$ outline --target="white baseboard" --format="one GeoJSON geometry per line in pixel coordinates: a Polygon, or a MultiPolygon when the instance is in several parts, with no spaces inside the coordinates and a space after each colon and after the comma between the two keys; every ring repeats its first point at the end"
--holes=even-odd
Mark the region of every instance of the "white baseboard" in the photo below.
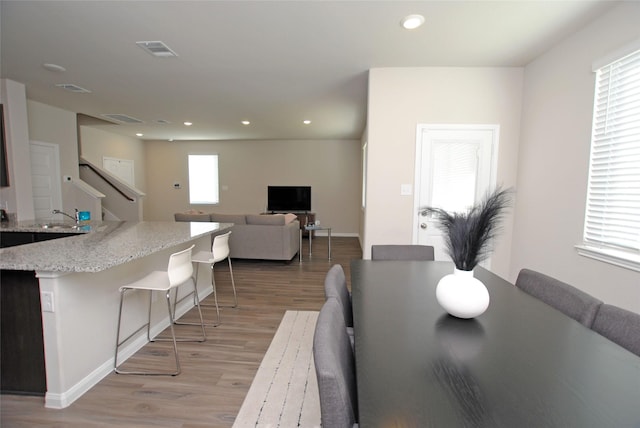
{"type": "MultiPolygon", "coordinates": [[[[61,409],[66,408],[97,384],[108,375],[114,371],[114,357],[111,357],[103,363],[96,369],[80,381],[72,386],[63,393],[51,393],[47,392],[45,395],[45,408],[61,409]]],[[[129,358],[141,349],[148,343],[146,331],[143,329],[125,345],[119,349],[119,361],[122,362],[129,358]]],[[[167,315],[163,319],[156,323],[151,329],[150,333],[153,338],[166,329],[170,324],[169,316],[167,315]]],[[[187,299],[179,303],[176,309],[176,318],[181,317],[195,305],[191,304],[191,299],[187,299]]],[[[198,291],[200,302],[213,292],[211,285],[205,289],[198,291]]]]}

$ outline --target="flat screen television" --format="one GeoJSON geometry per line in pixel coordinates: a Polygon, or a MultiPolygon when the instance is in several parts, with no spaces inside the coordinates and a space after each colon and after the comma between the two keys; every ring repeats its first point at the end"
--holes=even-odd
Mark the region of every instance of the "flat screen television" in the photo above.
{"type": "Polygon", "coordinates": [[[285,211],[289,212],[304,211],[311,211],[311,186],[268,186],[268,190],[267,211],[285,211]]]}

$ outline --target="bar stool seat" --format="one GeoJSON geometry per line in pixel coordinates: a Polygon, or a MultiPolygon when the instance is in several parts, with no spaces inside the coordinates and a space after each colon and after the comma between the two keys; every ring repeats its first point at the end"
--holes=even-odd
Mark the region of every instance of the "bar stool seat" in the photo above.
{"type": "Polygon", "coordinates": [[[167,271],[153,271],[141,279],[120,287],[120,298],[114,364],[114,369],[117,374],[156,375],[166,375],[177,376],[181,371],[177,347],[177,341],[189,341],[204,342],[206,337],[203,318],[197,298],[195,303],[199,313],[202,338],[176,338],[174,327],[174,315],[170,301],[171,292],[179,286],[191,282],[195,293],[196,287],[192,277],[193,267],[191,260],[192,247],[170,255],[167,271]],[[122,370],[118,364],[118,352],[120,347],[146,327],[147,333],[148,342],[161,341],[171,341],[173,345],[173,350],[175,362],[175,370],[162,372],[142,371],[132,371],[122,370]],[[124,298],[127,292],[137,290],[149,292],[148,315],[147,322],[140,327],[127,337],[121,340],[120,335],[124,298]],[[152,299],[154,291],[164,292],[166,300],[170,324],[171,338],[150,338],[152,299]]]}
{"type": "MultiPolygon", "coordinates": [[[[209,264],[211,271],[211,282],[213,290],[214,305],[201,304],[202,307],[213,306],[216,308],[217,320],[217,324],[204,324],[208,326],[216,326],[220,324],[220,308],[217,297],[217,292],[214,274],[214,265],[226,258],[228,262],[231,279],[234,298],[234,304],[230,307],[234,308],[238,306],[237,295],[230,256],[229,239],[232,232],[230,232],[215,236],[212,243],[211,251],[200,251],[192,256],[192,262],[197,263],[195,271],[195,283],[197,284],[198,273],[200,264],[209,264]]],[[[176,324],[186,325],[192,325],[196,323],[180,322],[176,321],[176,324]]],[[[196,292],[195,299],[198,300],[196,292]]],[[[174,309],[176,302],[174,302],[174,309]]]]}

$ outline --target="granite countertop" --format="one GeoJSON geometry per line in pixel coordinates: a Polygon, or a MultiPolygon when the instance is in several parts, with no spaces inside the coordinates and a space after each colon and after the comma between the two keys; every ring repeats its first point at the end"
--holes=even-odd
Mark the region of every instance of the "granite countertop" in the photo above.
{"type": "Polygon", "coordinates": [[[9,221],[0,223],[0,232],[21,232],[44,233],[59,233],[78,234],[87,233],[95,230],[95,228],[103,224],[103,222],[94,221],[92,222],[85,222],[81,224],[75,224],[72,222],[45,222],[23,221],[18,222],[14,221],[9,221]]]}
{"type": "Polygon", "coordinates": [[[20,223],[3,224],[0,228],[0,232],[36,232],[77,233],[73,236],[0,249],[0,269],[14,270],[67,272],[99,272],[113,267],[195,239],[214,232],[230,228],[233,223],[197,222],[179,222],[167,221],[145,222],[107,221],[105,222],[91,222],[74,229],[66,227],[45,229],[33,223],[20,223]]]}

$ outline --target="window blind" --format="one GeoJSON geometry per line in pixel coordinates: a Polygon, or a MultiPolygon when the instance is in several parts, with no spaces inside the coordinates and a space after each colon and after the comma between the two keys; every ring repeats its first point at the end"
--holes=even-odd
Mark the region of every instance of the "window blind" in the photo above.
{"type": "Polygon", "coordinates": [[[431,206],[435,206],[450,212],[465,212],[476,203],[475,197],[478,184],[479,162],[479,151],[477,143],[471,143],[448,141],[437,141],[433,143],[432,186],[431,206]]]}
{"type": "Polygon", "coordinates": [[[596,70],[596,85],[591,154],[584,239],[585,244],[598,247],[622,250],[636,254],[640,253],[640,50],[639,50],[596,70]]]}

